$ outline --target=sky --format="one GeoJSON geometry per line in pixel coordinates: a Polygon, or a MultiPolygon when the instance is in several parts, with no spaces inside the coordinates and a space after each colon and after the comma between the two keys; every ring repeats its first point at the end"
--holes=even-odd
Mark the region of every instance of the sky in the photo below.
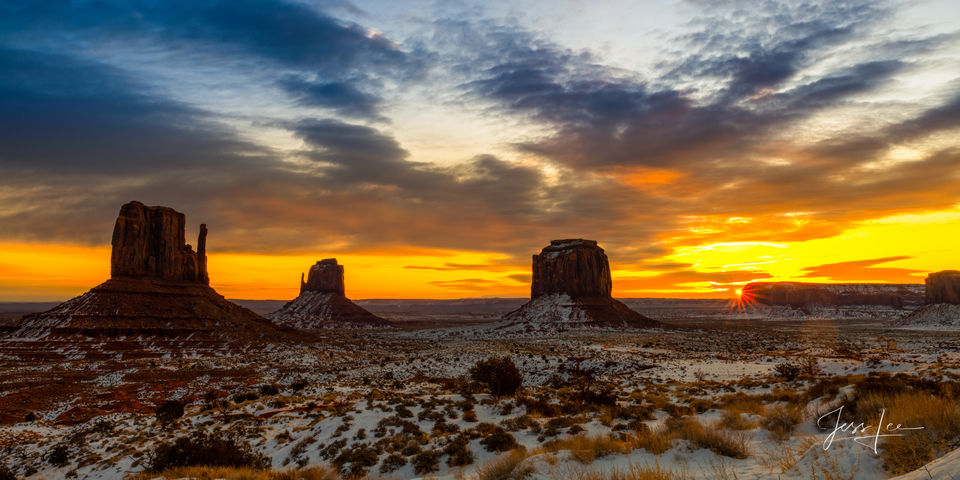
{"type": "Polygon", "coordinates": [[[960,267],[960,9],[954,1],[598,1],[564,0],[478,1],[288,0],[0,1],[0,301],[61,301],[91,288],[109,277],[110,237],[120,205],[131,200],[172,207],[186,214],[190,239],[207,223],[210,283],[228,298],[291,299],[298,291],[300,274],[321,258],[335,257],[345,266],[347,295],[353,298],[448,298],[529,295],[531,257],[555,238],[597,239],[610,257],[615,297],[728,297],[749,281],[921,283],[929,272],[960,267]]]}

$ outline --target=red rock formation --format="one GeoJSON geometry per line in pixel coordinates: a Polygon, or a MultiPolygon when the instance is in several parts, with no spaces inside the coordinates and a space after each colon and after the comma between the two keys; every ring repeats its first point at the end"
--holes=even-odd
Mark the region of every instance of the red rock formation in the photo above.
{"type": "Polygon", "coordinates": [[[336,258],[332,258],[319,261],[309,269],[306,283],[301,276],[301,286],[300,290],[301,294],[306,291],[329,293],[345,294],[343,266],[338,265],[336,258]]]}
{"type": "Polygon", "coordinates": [[[134,201],[123,205],[115,225],[112,241],[111,278],[153,278],[165,280],[208,283],[208,278],[206,270],[205,246],[206,228],[202,225],[198,243],[201,255],[193,251],[191,247],[185,244],[185,216],[168,207],[148,207],[139,202],[134,201]]]}
{"type": "Polygon", "coordinates": [[[343,266],[339,265],[335,258],[320,260],[309,269],[306,282],[301,274],[300,295],[277,311],[267,315],[278,325],[303,329],[340,328],[388,328],[393,326],[390,322],[367,311],[345,297],[344,272],[343,266]]]}
{"type": "Polygon", "coordinates": [[[554,240],[537,255],[533,255],[533,275],[531,293],[532,298],[548,294],[566,294],[572,297],[611,297],[612,283],[608,260],[603,249],[598,246],[596,240],[568,239],[566,240],[554,240]]]}
{"type": "Polygon", "coordinates": [[[779,305],[797,308],[812,306],[880,305],[892,306],[898,308],[921,303],[921,298],[916,285],[902,284],[827,284],[792,282],[755,282],[746,285],[743,289],[743,298],[766,305],[779,305]]]}
{"type": "Polygon", "coordinates": [[[193,342],[228,341],[271,341],[296,339],[292,331],[281,329],[253,312],[228,301],[207,285],[209,281],[206,269],[206,226],[201,224],[197,252],[184,242],[184,215],[167,207],[148,207],[138,202],[129,202],[122,207],[114,229],[112,244],[111,279],[87,292],[48,311],[23,317],[13,336],[34,338],[64,335],[81,335],[91,337],[141,336],[189,339],[193,342]]]}
{"type": "Polygon", "coordinates": [[[520,308],[504,316],[505,325],[496,328],[516,326],[529,331],[544,329],[556,330],[568,327],[627,327],[642,328],[659,326],[661,324],[638,313],[611,297],[612,285],[609,263],[603,249],[598,246],[596,241],[579,239],[554,240],[538,254],[533,256],[533,280],[531,290],[531,300],[520,308]]]}
{"type": "Polygon", "coordinates": [[[925,304],[932,304],[947,303],[950,304],[960,304],[960,271],[954,270],[946,270],[930,274],[925,280],[925,304]]]}

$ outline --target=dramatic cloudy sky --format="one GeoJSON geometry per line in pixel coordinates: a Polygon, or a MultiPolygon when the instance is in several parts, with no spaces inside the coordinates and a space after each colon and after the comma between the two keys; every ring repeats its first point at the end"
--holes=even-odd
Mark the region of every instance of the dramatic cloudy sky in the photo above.
{"type": "Polygon", "coordinates": [[[613,264],[615,294],[622,296],[724,296],[750,280],[921,282],[926,273],[960,265],[960,10],[954,0],[795,2],[663,0],[641,2],[560,0],[488,1],[276,0],[50,1],[0,3],[0,300],[63,299],[107,278],[111,227],[121,204],[132,199],[185,212],[192,237],[202,221],[210,226],[211,282],[229,297],[288,298],[296,293],[300,272],[320,258],[335,256],[346,266],[348,294],[357,298],[522,295],[528,293],[530,256],[555,238],[580,237],[600,240],[613,264]]]}

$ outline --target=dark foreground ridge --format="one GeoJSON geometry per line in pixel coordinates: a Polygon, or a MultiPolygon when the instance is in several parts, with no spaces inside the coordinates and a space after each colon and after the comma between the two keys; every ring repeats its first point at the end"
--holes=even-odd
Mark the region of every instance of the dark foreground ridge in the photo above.
{"type": "Polygon", "coordinates": [[[228,301],[208,285],[205,248],[207,228],[201,224],[197,253],[184,241],[185,216],[168,207],[151,207],[135,201],[123,205],[115,225],[112,242],[111,278],[82,295],[61,304],[48,311],[25,316],[12,333],[13,337],[30,338],[71,335],[91,337],[143,336],[190,340],[195,342],[232,340],[272,342],[295,338],[290,330],[278,328],[256,313],[228,301]]]}
{"type": "Polygon", "coordinates": [[[531,300],[520,308],[504,316],[505,324],[529,330],[586,327],[640,328],[657,327],[661,324],[634,311],[611,296],[612,282],[608,258],[596,241],[580,239],[554,240],[538,254],[533,256],[531,300]]]}
{"type": "Polygon", "coordinates": [[[279,310],[267,316],[279,325],[303,329],[340,328],[386,328],[393,327],[392,323],[367,311],[345,297],[344,272],[343,266],[339,265],[335,258],[320,260],[310,268],[305,282],[301,275],[300,295],[286,304],[279,310]]]}

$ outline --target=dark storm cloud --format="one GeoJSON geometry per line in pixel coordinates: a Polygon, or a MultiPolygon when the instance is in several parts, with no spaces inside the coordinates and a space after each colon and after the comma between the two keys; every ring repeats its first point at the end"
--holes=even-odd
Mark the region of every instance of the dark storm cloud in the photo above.
{"type": "MultiPolygon", "coordinates": [[[[104,243],[120,204],[133,199],[175,207],[216,232],[210,248],[240,251],[294,251],[346,240],[352,247],[373,248],[386,245],[422,245],[447,248],[502,249],[525,257],[533,246],[526,241],[585,212],[596,213],[591,200],[608,187],[582,187],[572,178],[559,178],[549,185],[540,170],[507,162],[485,154],[445,167],[415,162],[393,136],[373,128],[331,119],[307,119],[280,125],[303,139],[309,149],[301,154],[315,162],[315,168],[301,168],[279,153],[243,140],[210,113],[173,101],[116,69],[67,56],[3,48],[0,52],[0,63],[6,75],[0,78],[0,168],[6,190],[3,237],[8,239],[104,243]],[[573,199],[576,203],[555,208],[573,199]]],[[[624,214],[617,209],[606,209],[591,220],[616,225],[603,219],[624,214]]]]}
{"type": "Polygon", "coordinates": [[[264,153],[262,148],[237,139],[210,119],[206,113],[155,94],[114,68],[57,54],[0,48],[0,118],[0,164],[33,170],[50,168],[63,172],[90,174],[106,172],[143,174],[171,168],[191,168],[197,164],[242,167],[249,155],[264,153]]]}
{"type": "Polygon", "coordinates": [[[377,112],[382,102],[381,98],[360,90],[349,82],[336,81],[332,82],[311,82],[295,76],[290,76],[279,81],[279,85],[302,106],[314,106],[330,108],[340,114],[348,117],[384,120],[377,112]]]}
{"type": "Polygon", "coordinates": [[[375,92],[382,74],[401,79],[417,75],[423,66],[421,58],[403,51],[390,40],[353,23],[344,22],[302,3],[279,0],[191,0],[156,2],[140,1],[81,3],[63,1],[41,2],[0,2],[0,30],[5,33],[4,42],[29,43],[47,45],[53,42],[68,42],[91,48],[99,47],[121,51],[127,47],[140,51],[161,51],[181,60],[195,63],[236,61],[259,74],[271,73],[269,69],[293,70],[316,80],[293,80],[288,76],[278,84],[301,104],[324,107],[355,116],[378,117],[375,111],[381,99],[375,92]]]}
{"type": "MultiPolygon", "coordinates": [[[[690,92],[653,84],[599,65],[592,55],[574,52],[522,30],[499,27],[485,32],[461,33],[470,26],[460,24],[457,36],[471,39],[469,46],[484,49],[464,62],[464,68],[475,65],[471,74],[481,78],[465,84],[472,94],[491,100],[507,109],[555,127],[558,134],[544,141],[525,143],[521,147],[578,167],[620,165],[677,166],[704,162],[753,148],[770,132],[844,98],[876,88],[906,65],[896,59],[872,60],[848,66],[813,81],[789,89],[777,95],[753,101],[748,98],[792,79],[814,54],[847,41],[864,25],[881,19],[885,9],[839,3],[832,7],[774,11],[764,21],[774,25],[760,29],[734,23],[724,16],[703,18],[704,30],[681,38],[690,50],[678,52],[676,65],[658,81],[681,80],[710,81],[724,88],[707,102],[694,100],[690,92]],[[756,31],[769,32],[756,37],[756,31]]],[[[440,32],[446,35],[454,26],[441,25],[440,32]]]]}
{"type": "MultiPolygon", "coordinates": [[[[667,73],[646,80],[600,64],[593,54],[576,52],[516,27],[446,22],[438,25],[438,36],[470,46],[459,64],[468,94],[491,102],[493,112],[514,114],[553,129],[553,134],[516,145],[521,150],[542,155],[576,170],[627,173],[637,168],[669,169],[683,174],[674,184],[659,187],[671,200],[669,207],[647,204],[636,209],[696,215],[767,216],[799,211],[814,212],[799,237],[779,221],[754,226],[752,233],[796,240],[834,233],[847,221],[873,218],[901,209],[944,208],[959,201],[960,179],[945,166],[955,159],[953,149],[932,152],[915,162],[879,168],[866,167],[882,159],[891,146],[959,126],[957,96],[885,126],[860,128],[858,132],[835,135],[813,143],[795,142],[784,134],[800,122],[840,106],[858,106],[861,96],[896,81],[896,76],[918,66],[917,52],[931,51],[955,40],[956,34],[900,38],[875,34],[874,27],[891,19],[892,8],[872,2],[836,2],[789,5],[764,3],[752,14],[743,3],[730,2],[717,13],[707,7],[693,24],[699,30],[676,40],[681,44],[661,66],[667,73]],[[835,51],[850,52],[869,40],[870,54],[851,55],[811,74],[810,68],[835,51]],[[941,177],[920,181],[917,172],[941,172],[941,177]],[[823,228],[828,220],[838,227],[833,230],[823,228]],[[765,163],[771,156],[781,163],[765,163]]],[[[717,236],[730,235],[726,227],[717,236]]]]}
{"type": "Polygon", "coordinates": [[[796,2],[792,4],[769,2],[746,4],[706,5],[703,16],[693,22],[700,29],[681,38],[689,50],[676,52],[682,60],[667,74],[667,78],[715,78],[728,82],[717,102],[728,104],[751,96],[764,89],[776,87],[795,76],[819,52],[847,41],[862,33],[865,27],[888,16],[890,12],[882,2],[838,2],[796,2]]]}

